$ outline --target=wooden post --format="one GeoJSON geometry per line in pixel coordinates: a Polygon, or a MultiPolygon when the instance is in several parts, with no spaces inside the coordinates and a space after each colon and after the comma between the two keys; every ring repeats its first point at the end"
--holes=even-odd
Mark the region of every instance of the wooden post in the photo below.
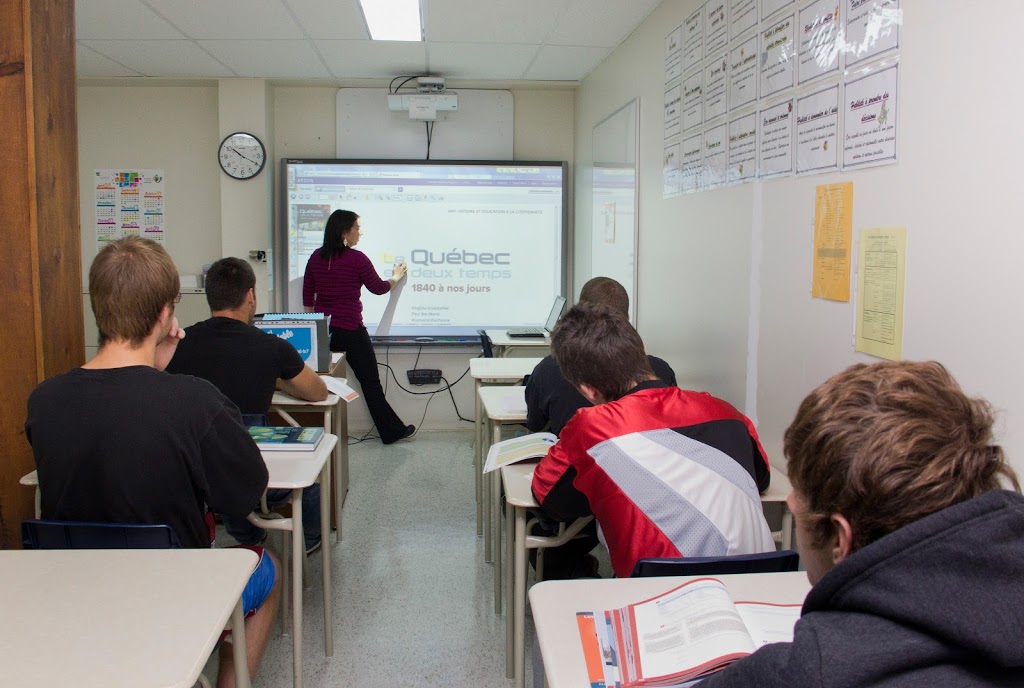
{"type": "Polygon", "coordinates": [[[24,433],[27,397],[39,382],[83,363],[84,347],[78,177],[77,110],[74,28],[74,0],[2,0],[0,8],[0,236],[4,259],[0,274],[0,420],[0,548],[20,548],[20,521],[33,515],[34,495],[31,489],[18,485],[19,478],[36,467],[24,433]]]}

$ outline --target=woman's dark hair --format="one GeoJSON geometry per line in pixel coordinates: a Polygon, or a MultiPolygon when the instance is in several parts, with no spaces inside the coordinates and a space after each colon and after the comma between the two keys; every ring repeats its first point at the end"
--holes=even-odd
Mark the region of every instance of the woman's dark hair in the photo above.
{"type": "Polygon", "coordinates": [[[344,242],[344,235],[350,231],[359,217],[356,213],[346,210],[336,210],[330,216],[325,225],[323,244],[319,251],[321,257],[326,259],[344,252],[347,248],[344,242]]]}

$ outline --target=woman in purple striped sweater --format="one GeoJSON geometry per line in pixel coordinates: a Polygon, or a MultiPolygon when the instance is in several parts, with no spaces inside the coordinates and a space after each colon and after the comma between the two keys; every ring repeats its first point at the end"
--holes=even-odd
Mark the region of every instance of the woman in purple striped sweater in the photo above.
{"type": "Polygon", "coordinates": [[[346,360],[359,382],[371,416],[383,443],[390,444],[410,436],[415,432],[415,426],[404,424],[386,400],[379,378],[377,361],[369,335],[363,323],[360,292],[363,285],[372,293],[380,295],[387,293],[404,277],[406,270],[404,263],[396,264],[392,279],[382,281],[366,254],[354,249],[360,238],[359,217],[351,211],[335,210],[325,225],[323,246],[312,254],[307,263],[303,284],[303,304],[306,310],[325,313],[330,316],[330,350],[346,352],[346,360]]]}

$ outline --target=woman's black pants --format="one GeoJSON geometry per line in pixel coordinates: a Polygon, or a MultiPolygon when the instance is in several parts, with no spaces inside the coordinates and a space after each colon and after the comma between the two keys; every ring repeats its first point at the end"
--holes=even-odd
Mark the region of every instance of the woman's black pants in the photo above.
{"type": "Polygon", "coordinates": [[[330,331],[330,350],[346,352],[346,363],[358,380],[371,417],[384,444],[390,444],[404,437],[406,433],[406,425],[398,416],[386,399],[380,381],[376,356],[369,336],[365,326],[352,331],[331,326],[330,331]]]}

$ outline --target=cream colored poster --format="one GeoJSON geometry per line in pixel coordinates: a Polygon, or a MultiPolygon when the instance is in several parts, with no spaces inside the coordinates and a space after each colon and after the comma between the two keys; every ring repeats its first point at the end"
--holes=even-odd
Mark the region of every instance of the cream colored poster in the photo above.
{"type": "Polygon", "coordinates": [[[905,265],[906,253],[906,228],[863,228],[860,233],[859,247],[858,295],[855,350],[891,360],[901,360],[904,313],[905,265]]]}
{"type": "Polygon", "coordinates": [[[849,302],[850,296],[853,182],[846,182],[832,185],[821,185],[816,188],[815,205],[814,255],[812,296],[831,300],[849,302]]]}

